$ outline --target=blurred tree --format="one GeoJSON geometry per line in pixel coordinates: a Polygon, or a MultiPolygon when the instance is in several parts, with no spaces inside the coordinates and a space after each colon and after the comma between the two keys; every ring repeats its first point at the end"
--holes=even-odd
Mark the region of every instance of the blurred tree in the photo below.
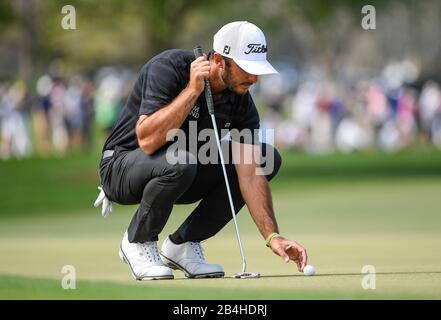
{"type": "Polygon", "coordinates": [[[0,19],[5,26],[13,26],[18,29],[19,38],[18,45],[18,52],[17,56],[18,60],[18,78],[22,80],[25,86],[25,94],[23,106],[24,111],[29,111],[32,104],[32,90],[34,67],[35,55],[37,47],[36,44],[37,39],[36,26],[35,1],[17,0],[12,2],[13,1],[2,2],[0,9],[0,19]]]}
{"type": "MultiPolygon", "coordinates": [[[[61,28],[61,9],[66,3],[61,0],[0,0],[0,34],[8,33],[8,39],[15,37],[16,41],[0,42],[0,50],[12,52],[10,61],[0,63],[11,69],[16,64],[22,78],[30,84],[30,73],[37,75],[47,71],[48,65],[57,58],[63,61],[67,72],[95,70],[107,64],[123,64],[137,68],[155,54],[165,49],[176,47],[190,48],[196,44],[202,44],[206,50],[211,46],[213,33],[223,24],[236,20],[246,20],[256,23],[265,31],[270,47],[271,58],[282,58],[298,65],[321,65],[332,76],[350,63],[359,63],[378,68],[386,59],[403,54],[403,44],[408,52],[421,56],[427,70],[440,70],[440,65],[437,60],[440,53],[439,32],[439,14],[436,9],[441,7],[436,0],[419,1],[415,0],[373,0],[368,3],[377,7],[378,30],[366,32],[360,28],[362,6],[366,4],[366,0],[310,0],[306,1],[280,0],[205,1],[199,0],[104,0],[100,1],[80,0],[68,1],[76,8],[77,30],[65,30],[61,28]],[[387,16],[395,11],[400,11],[393,20],[387,16]],[[12,56],[14,52],[19,52],[18,56],[12,56]]],[[[0,74],[6,69],[0,67],[0,74]]]]}
{"type": "Polygon", "coordinates": [[[11,5],[11,2],[6,1],[2,1],[1,3],[0,1],[0,32],[5,29],[4,28],[4,27],[16,21],[16,17],[14,13],[13,9],[11,5]]]}
{"type": "Polygon", "coordinates": [[[8,36],[7,32],[12,26],[17,24],[16,12],[13,10],[11,1],[0,1],[0,40],[1,38],[0,45],[0,55],[3,59],[0,59],[0,80],[8,76],[9,74],[9,70],[7,70],[5,60],[9,58],[8,54],[9,52],[7,43],[8,36]]]}

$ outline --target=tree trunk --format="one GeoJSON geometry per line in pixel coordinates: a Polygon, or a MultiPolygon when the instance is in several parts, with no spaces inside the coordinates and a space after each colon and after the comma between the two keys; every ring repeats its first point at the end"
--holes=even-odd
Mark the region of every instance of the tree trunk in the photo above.
{"type": "Polygon", "coordinates": [[[18,69],[19,78],[24,82],[25,90],[25,94],[23,108],[24,112],[30,112],[34,101],[33,79],[34,73],[34,64],[36,57],[36,39],[37,31],[36,33],[37,26],[36,21],[38,0],[18,0],[15,4],[18,12],[21,35],[19,44],[20,48],[18,55],[18,69]]]}

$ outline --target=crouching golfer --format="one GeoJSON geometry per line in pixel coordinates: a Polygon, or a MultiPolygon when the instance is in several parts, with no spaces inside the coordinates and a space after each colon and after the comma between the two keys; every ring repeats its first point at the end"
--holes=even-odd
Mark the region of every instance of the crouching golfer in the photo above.
{"type": "MultiPolygon", "coordinates": [[[[138,280],[163,279],[173,279],[172,268],[182,270],[188,278],[213,277],[225,276],[222,265],[206,263],[200,242],[215,235],[232,219],[221,164],[217,161],[206,162],[199,159],[197,152],[205,142],[192,135],[192,130],[198,132],[213,128],[204,97],[204,79],[208,79],[212,89],[215,113],[219,135],[225,135],[226,130],[255,132],[259,127],[259,117],[248,88],[258,81],[258,76],[277,72],[266,59],[267,49],[264,35],[258,27],[248,22],[231,22],[221,28],[214,37],[213,50],[206,56],[195,59],[192,51],[168,50],[152,58],[140,71],[139,77],[118,121],[114,126],[104,146],[99,169],[102,191],[96,204],[103,202],[103,214],[107,215],[112,201],[122,204],[140,204],[120,244],[120,257],[127,263],[134,278],[138,280]],[[187,204],[199,201],[198,205],[177,230],[166,238],[159,253],[157,246],[158,236],[163,229],[175,204],[187,204]],[[177,148],[167,135],[180,130],[188,137],[182,148],[177,148]],[[192,152],[189,147],[196,140],[196,152],[192,152]]],[[[296,242],[286,239],[278,234],[278,226],[274,215],[268,181],[276,175],[281,163],[280,155],[270,144],[260,144],[254,134],[248,141],[237,141],[232,134],[228,143],[233,159],[241,152],[258,151],[273,162],[272,171],[263,173],[262,164],[253,157],[253,161],[232,161],[226,165],[234,206],[236,213],[246,204],[254,221],[268,246],[286,262],[294,261],[301,272],[307,262],[306,249],[296,242]]]]}

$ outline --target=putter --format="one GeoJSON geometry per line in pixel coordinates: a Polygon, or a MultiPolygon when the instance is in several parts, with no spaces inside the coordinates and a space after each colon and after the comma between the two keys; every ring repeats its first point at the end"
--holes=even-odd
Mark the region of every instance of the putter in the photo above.
{"type": "MultiPolygon", "coordinates": [[[[256,273],[246,272],[246,262],[237,222],[233,203],[224,161],[223,155],[218,134],[214,111],[214,106],[210,84],[208,79],[205,79],[205,93],[206,101],[209,113],[211,117],[212,123],[214,129],[214,133],[219,154],[220,154],[221,163],[226,186],[230,207],[234,223],[237,239],[239,244],[240,252],[242,259],[242,272],[234,274],[232,278],[244,279],[249,278],[259,278],[261,273],[256,273]]],[[[199,45],[194,48],[194,54],[196,58],[197,58],[203,55],[202,49],[199,45]]]]}

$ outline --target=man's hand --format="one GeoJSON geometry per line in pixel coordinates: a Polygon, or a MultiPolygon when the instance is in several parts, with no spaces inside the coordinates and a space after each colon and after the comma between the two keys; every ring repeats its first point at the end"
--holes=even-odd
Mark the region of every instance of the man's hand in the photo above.
{"type": "Polygon", "coordinates": [[[287,264],[291,260],[297,264],[299,272],[303,272],[304,268],[307,264],[307,253],[305,248],[301,245],[295,241],[289,240],[279,236],[272,238],[270,245],[273,252],[281,257],[287,264]]]}
{"type": "Polygon", "coordinates": [[[190,79],[188,87],[194,89],[199,95],[204,89],[205,84],[203,80],[208,79],[210,71],[210,63],[207,59],[205,55],[200,57],[191,63],[190,72],[190,79]]]}
{"type": "MultiPolygon", "coordinates": [[[[194,106],[199,96],[204,90],[204,80],[208,79],[210,71],[210,63],[204,56],[197,59],[191,63],[190,72],[190,80],[186,88],[180,92],[178,96],[175,97],[171,103],[165,106],[157,106],[161,108],[148,115],[140,115],[136,125],[136,135],[138,139],[138,145],[145,154],[152,155],[167,142],[167,136],[171,130],[179,129],[187,117],[190,111],[194,106]]],[[[173,80],[176,75],[172,73],[169,75],[173,80]]],[[[154,77],[151,81],[156,81],[154,77]]]]}

